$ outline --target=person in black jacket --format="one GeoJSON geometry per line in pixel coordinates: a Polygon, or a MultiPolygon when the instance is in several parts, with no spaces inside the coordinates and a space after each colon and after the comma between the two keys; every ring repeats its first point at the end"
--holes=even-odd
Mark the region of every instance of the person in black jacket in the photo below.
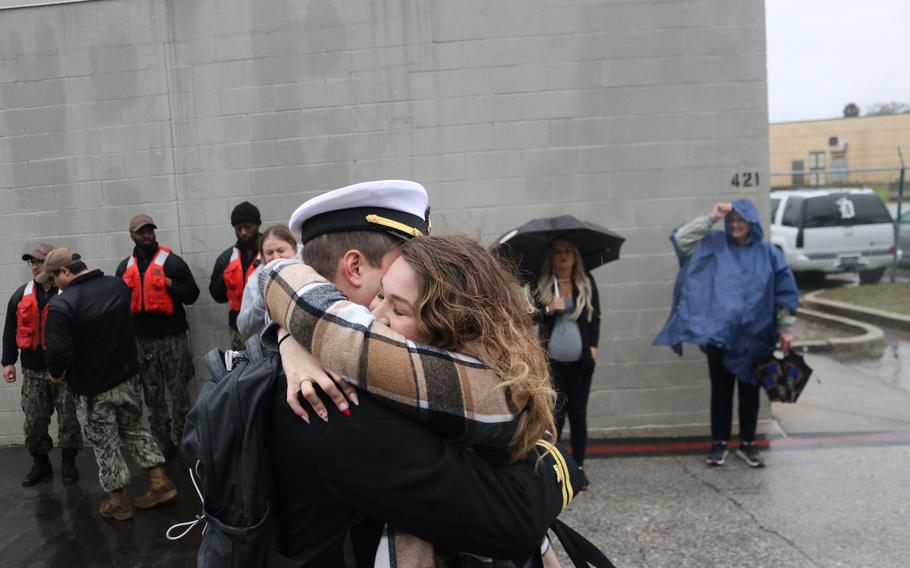
{"type": "Polygon", "coordinates": [[[35,279],[41,284],[53,278],[58,288],[65,291],[52,302],[48,315],[46,362],[51,381],[65,382],[74,396],[77,416],[85,437],[93,446],[102,488],[112,496],[102,503],[99,510],[102,516],[122,521],[133,517],[133,505],[144,510],[173,499],[178,493],[162,468],[164,459],[150,432],[142,423],[142,409],[139,397],[137,350],[130,310],[130,289],[119,279],[106,276],[99,270],[89,270],[79,255],[68,248],[58,248],[48,254],[41,273],[35,279]],[[126,445],[139,466],[149,470],[150,483],[147,492],[132,503],[124,490],[130,479],[130,472],[120,452],[121,443],[126,445]]]}
{"type": "Polygon", "coordinates": [[[542,339],[546,342],[551,363],[552,378],[558,396],[555,417],[560,439],[567,415],[571,426],[571,444],[573,456],[579,466],[583,466],[587,442],[587,406],[597,354],[601,313],[597,286],[591,274],[586,271],[580,254],[575,244],[565,239],[556,239],[551,246],[551,253],[546,259],[537,284],[537,296],[542,317],[540,328],[542,339]]]}
{"type": "Polygon", "coordinates": [[[150,410],[149,420],[150,428],[163,454],[168,455],[182,438],[185,417],[190,407],[188,383],[195,373],[187,334],[188,326],[184,306],[194,303],[199,295],[199,289],[186,262],[169,249],[158,244],[155,233],[156,225],[150,216],[141,214],[133,217],[129,224],[130,236],[135,245],[132,255],[120,262],[115,274],[129,286],[131,291],[130,305],[142,369],[140,379],[146,404],[150,410]]]}
{"type": "Polygon", "coordinates": [[[229,303],[229,324],[231,340],[231,349],[242,350],[244,342],[236,323],[241,306],[244,287],[248,279],[259,263],[260,228],[261,224],[260,212],[256,206],[245,201],[235,206],[231,214],[231,221],[237,240],[235,244],[221,253],[216,259],[210,279],[209,292],[216,303],[229,303]]]}
{"type": "Polygon", "coordinates": [[[4,380],[8,383],[16,382],[16,361],[20,352],[23,377],[21,400],[25,417],[24,428],[26,448],[33,457],[33,466],[21,482],[24,487],[32,486],[53,475],[48,454],[54,444],[47,430],[53,413],[57,411],[58,435],[62,454],[61,475],[64,486],[78,483],[79,477],[74,458],[82,445],[81,431],[76,418],[74,403],[65,385],[55,384],[48,380],[45,361],[45,323],[50,301],[59,291],[49,282],[40,285],[33,280],[42,270],[45,256],[56,247],[42,242],[37,248],[21,257],[29,264],[34,278],[16,290],[8,304],[3,335],[2,363],[4,380]]]}

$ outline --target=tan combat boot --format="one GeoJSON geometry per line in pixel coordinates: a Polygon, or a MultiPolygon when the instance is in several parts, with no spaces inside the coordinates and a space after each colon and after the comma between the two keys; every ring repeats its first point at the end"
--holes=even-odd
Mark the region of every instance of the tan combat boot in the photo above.
{"type": "Polygon", "coordinates": [[[173,484],[167,476],[161,465],[148,469],[149,475],[149,485],[145,494],[134,501],[135,507],[142,509],[148,509],[169,501],[177,496],[177,491],[173,484]]]}
{"type": "Polygon", "coordinates": [[[116,519],[121,521],[133,518],[133,505],[127,496],[124,488],[111,492],[111,498],[101,503],[99,511],[103,517],[116,519]]]}

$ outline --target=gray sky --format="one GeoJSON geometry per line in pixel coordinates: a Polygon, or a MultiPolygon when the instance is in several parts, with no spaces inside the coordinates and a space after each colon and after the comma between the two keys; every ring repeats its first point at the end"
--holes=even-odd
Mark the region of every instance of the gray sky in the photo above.
{"type": "Polygon", "coordinates": [[[907,39],[910,28],[910,0],[766,0],[767,59],[769,99],[769,118],[771,122],[794,121],[841,117],[844,106],[850,102],[857,103],[863,116],[868,106],[877,103],[895,101],[910,103],[910,46],[907,39]]]}

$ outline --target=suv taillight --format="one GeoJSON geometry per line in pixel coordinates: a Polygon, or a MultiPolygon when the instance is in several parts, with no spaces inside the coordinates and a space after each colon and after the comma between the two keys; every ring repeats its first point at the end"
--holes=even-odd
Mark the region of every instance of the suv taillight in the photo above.
{"type": "Polygon", "coordinates": [[[896,246],[892,245],[888,250],[888,253],[893,255],[894,254],[896,253],[896,246]]]}

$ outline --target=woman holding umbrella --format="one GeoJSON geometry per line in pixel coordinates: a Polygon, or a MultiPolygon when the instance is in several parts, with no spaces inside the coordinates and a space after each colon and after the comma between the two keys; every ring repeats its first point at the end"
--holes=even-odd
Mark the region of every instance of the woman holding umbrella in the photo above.
{"type": "Polygon", "coordinates": [[[556,217],[533,219],[503,235],[498,242],[498,252],[516,265],[518,271],[537,287],[536,293],[540,317],[540,333],[548,348],[554,386],[558,396],[555,418],[559,437],[567,416],[571,425],[571,443],[573,456],[580,467],[584,463],[587,441],[587,406],[597,352],[601,314],[597,285],[588,271],[618,259],[624,238],[603,226],[578,219],[569,214],[556,217]]]}
{"type": "Polygon", "coordinates": [[[600,320],[600,307],[597,287],[591,274],[586,271],[579,249],[570,239],[559,238],[553,242],[537,283],[537,295],[542,315],[540,333],[547,346],[550,361],[551,373],[558,399],[555,416],[557,432],[560,439],[567,414],[571,427],[571,440],[572,454],[579,467],[583,466],[587,442],[587,406],[598,347],[600,320]]]}

